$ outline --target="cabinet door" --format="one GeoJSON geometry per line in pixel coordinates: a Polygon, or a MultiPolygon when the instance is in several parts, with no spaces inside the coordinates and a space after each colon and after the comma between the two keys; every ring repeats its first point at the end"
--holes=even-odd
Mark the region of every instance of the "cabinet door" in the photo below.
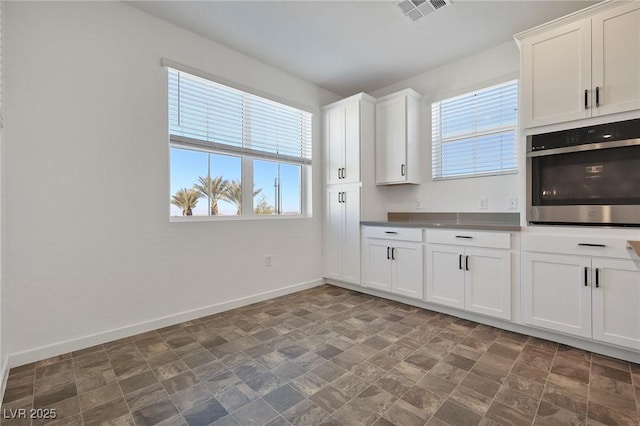
{"type": "Polygon", "coordinates": [[[511,319],[511,253],[507,250],[501,250],[477,248],[466,248],[465,253],[465,309],[471,311],[503,319],[511,319]]]}
{"type": "Polygon", "coordinates": [[[599,105],[594,104],[593,115],[602,115],[640,109],[640,3],[636,1],[620,6],[597,15],[592,19],[593,43],[593,89],[598,88],[599,105]]]}
{"type": "Polygon", "coordinates": [[[345,137],[345,110],[344,106],[338,106],[325,112],[325,132],[326,156],[326,178],[327,184],[334,184],[341,183],[340,174],[340,169],[344,167],[345,137]]]}
{"type": "Polygon", "coordinates": [[[423,299],[423,289],[424,285],[423,278],[423,256],[421,243],[403,242],[398,241],[393,243],[392,250],[392,292],[401,295],[417,299],[423,299]]]}
{"type": "Polygon", "coordinates": [[[524,104],[524,127],[531,127],[569,121],[589,117],[591,113],[592,94],[591,89],[591,20],[588,19],[567,25],[537,36],[523,42],[522,84],[524,104]],[[588,99],[585,108],[585,90],[587,91],[588,99]]]}
{"type": "Polygon", "coordinates": [[[462,247],[434,244],[427,244],[426,255],[427,259],[426,264],[426,272],[427,276],[426,283],[426,301],[464,309],[465,305],[464,298],[464,269],[460,269],[461,263],[461,258],[463,251],[462,247]]]}
{"type": "Polygon", "coordinates": [[[390,258],[391,242],[386,240],[379,239],[367,238],[365,241],[364,253],[365,271],[365,286],[376,289],[386,291],[391,291],[391,262],[390,258]]]}
{"type": "Polygon", "coordinates": [[[325,267],[325,277],[338,280],[342,280],[343,275],[342,270],[342,263],[344,234],[345,214],[344,204],[341,201],[341,187],[330,187],[326,193],[326,211],[324,239],[325,239],[324,249],[325,267]]]}
{"type": "Polygon", "coordinates": [[[401,183],[406,181],[406,108],[406,96],[399,96],[376,105],[376,183],[380,184],[401,183]]]}
{"type": "Polygon", "coordinates": [[[598,340],[631,348],[636,350],[640,349],[640,272],[636,263],[630,260],[611,260],[594,258],[592,262],[593,270],[592,274],[593,322],[593,338],[598,340]],[[596,281],[596,270],[598,275],[596,281]]]}
{"type": "Polygon", "coordinates": [[[355,284],[361,285],[360,272],[361,268],[360,249],[360,188],[345,189],[343,193],[344,221],[344,235],[342,251],[342,267],[343,281],[349,282],[355,284]]]}
{"type": "Polygon", "coordinates": [[[524,253],[523,259],[522,305],[524,321],[529,324],[584,337],[591,337],[591,299],[590,258],[586,257],[537,253],[524,253]]]}
{"type": "Polygon", "coordinates": [[[360,101],[356,100],[347,104],[345,108],[345,135],[344,158],[344,172],[341,181],[344,183],[354,183],[360,181],[360,146],[361,136],[360,131],[361,125],[360,118],[361,120],[360,101]]]}

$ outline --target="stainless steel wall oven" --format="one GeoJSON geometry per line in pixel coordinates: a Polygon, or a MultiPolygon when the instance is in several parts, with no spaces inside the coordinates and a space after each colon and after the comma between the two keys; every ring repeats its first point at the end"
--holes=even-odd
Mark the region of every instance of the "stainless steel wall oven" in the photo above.
{"type": "Polygon", "coordinates": [[[529,223],[640,226],[640,119],[528,136],[527,141],[527,219],[529,223]]]}

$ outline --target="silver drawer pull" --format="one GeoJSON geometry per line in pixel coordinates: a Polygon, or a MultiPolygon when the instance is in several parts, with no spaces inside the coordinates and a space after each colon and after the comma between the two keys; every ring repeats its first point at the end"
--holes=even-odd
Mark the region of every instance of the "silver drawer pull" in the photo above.
{"type": "Polygon", "coordinates": [[[605,248],[606,246],[605,244],[601,244],[585,243],[578,243],[578,246],[589,247],[594,247],[605,248]]]}

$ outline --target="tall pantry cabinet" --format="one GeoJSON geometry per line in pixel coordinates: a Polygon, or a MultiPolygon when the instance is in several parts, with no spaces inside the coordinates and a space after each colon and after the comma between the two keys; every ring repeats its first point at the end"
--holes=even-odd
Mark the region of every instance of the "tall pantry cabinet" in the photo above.
{"type": "Polygon", "coordinates": [[[361,276],[360,247],[360,220],[386,220],[386,209],[380,191],[375,184],[375,99],[363,93],[361,93],[323,107],[323,128],[325,192],[324,253],[324,277],[354,284],[360,285],[361,276]]]}

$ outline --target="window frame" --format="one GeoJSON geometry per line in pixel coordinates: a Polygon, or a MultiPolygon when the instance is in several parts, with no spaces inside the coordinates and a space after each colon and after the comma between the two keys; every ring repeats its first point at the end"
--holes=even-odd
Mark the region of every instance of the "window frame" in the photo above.
{"type": "Polygon", "coordinates": [[[302,107],[292,102],[275,97],[261,92],[176,63],[169,60],[163,59],[162,64],[166,72],[167,117],[168,161],[168,206],[170,222],[185,222],[255,220],[297,219],[312,218],[312,188],[311,183],[314,160],[313,159],[314,141],[313,132],[316,115],[309,107],[302,107]],[[247,151],[242,148],[178,135],[171,135],[171,129],[169,111],[169,77],[171,70],[189,74],[238,91],[310,114],[310,144],[309,151],[310,159],[297,161],[283,154],[280,159],[276,154],[267,152],[263,155],[256,151],[252,150],[247,151]],[[172,215],[171,210],[171,182],[172,178],[171,169],[171,148],[181,149],[205,153],[238,157],[241,159],[242,211],[240,215],[197,215],[192,216],[172,215]],[[300,166],[300,183],[299,187],[300,201],[300,214],[256,214],[254,208],[254,199],[253,195],[254,181],[253,164],[254,160],[259,160],[282,164],[289,164],[300,166]]]}
{"type": "Polygon", "coordinates": [[[518,142],[519,138],[519,78],[515,77],[501,82],[491,84],[461,93],[457,95],[437,100],[431,103],[431,177],[433,181],[440,181],[506,175],[519,173],[519,163],[518,158],[519,146],[518,142]],[[442,139],[442,118],[437,125],[440,130],[440,134],[438,138],[433,137],[435,133],[434,118],[434,109],[436,104],[440,105],[444,102],[501,87],[511,85],[515,84],[515,122],[511,125],[502,125],[478,131],[476,128],[471,132],[455,134],[457,135],[442,139]],[[442,147],[443,143],[459,141],[461,140],[493,135],[498,135],[508,131],[512,131],[514,136],[513,147],[514,152],[513,159],[514,168],[505,169],[498,169],[482,172],[475,171],[467,173],[451,175],[443,175],[443,168],[442,159],[436,160],[436,154],[442,155],[442,147]],[[435,167],[437,162],[439,162],[439,167],[435,167]],[[435,174],[437,170],[440,174],[435,174]]]}

